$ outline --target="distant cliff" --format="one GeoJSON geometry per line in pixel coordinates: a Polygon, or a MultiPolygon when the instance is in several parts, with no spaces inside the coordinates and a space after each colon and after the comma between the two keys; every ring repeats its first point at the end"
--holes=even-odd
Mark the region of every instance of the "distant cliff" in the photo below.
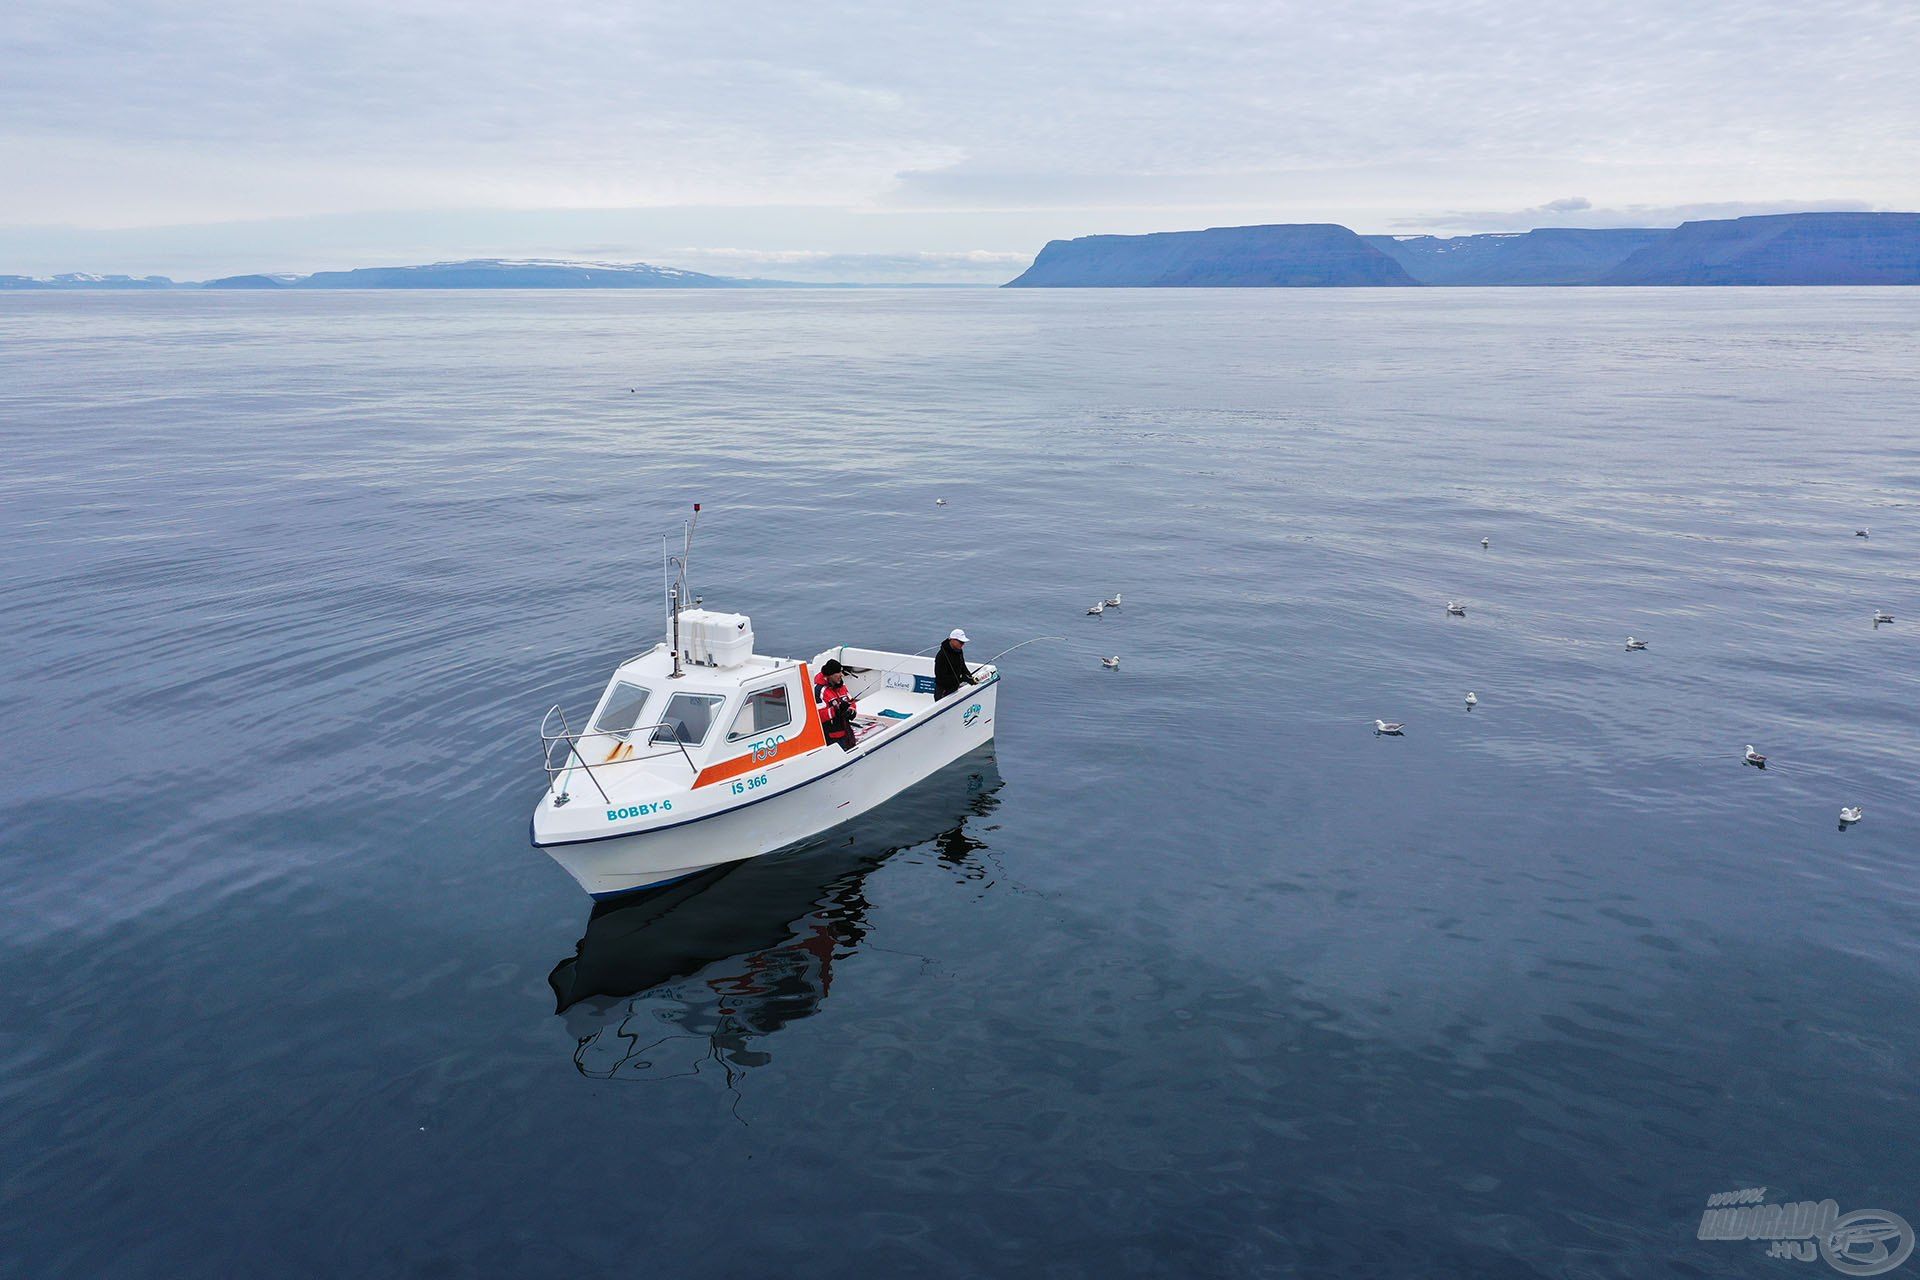
{"type": "Polygon", "coordinates": [[[1597,282],[1609,285],[1920,285],[1920,213],[1802,213],[1686,223],[1629,257],[1597,282]]]}
{"type": "Polygon", "coordinates": [[[1135,235],[1098,235],[1047,244],[1030,268],[1006,287],[1273,287],[1408,286],[1417,283],[1398,263],[1348,229],[1332,224],[1284,224],[1135,235]]]}
{"type": "Polygon", "coordinates": [[[414,266],[361,268],[345,271],[323,271],[291,281],[292,287],[313,289],[424,288],[428,289],[684,288],[738,287],[752,282],[647,264],[589,263],[552,260],[514,260],[482,259],[414,266]]]}
{"type": "Polygon", "coordinates": [[[224,277],[197,283],[177,283],[165,277],[69,273],[47,277],[0,275],[0,290],[130,289],[167,288],[238,290],[365,289],[581,289],[811,287],[767,280],[724,277],[642,263],[580,262],[557,260],[472,259],[431,264],[316,272],[312,274],[250,274],[224,277]]]}
{"type": "Polygon", "coordinates": [[[1595,229],[1549,228],[1525,232],[1466,235],[1453,237],[1372,235],[1361,237],[1399,263],[1419,284],[1442,286],[1538,286],[1594,284],[1636,252],[1672,233],[1663,229],[1595,229]]]}
{"type": "Polygon", "coordinates": [[[1192,287],[1328,286],[1705,285],[1920,285],[1920,213],[1800,213],[1687,223],[1676,229],[1551,229],[1454,237],[1357,235],[1332,224],[1275,225],[1131,236],[1092,236],[1048,243],[1028,270],[1007,287],[1187,286],[1192,287]]]}
{"type": "Polygon", "coordinates": [[[49,277],[36,277],[13,274],[0,275],[0,290],[124,290],[165,289],[177,287],[174,281],[164,276],[133,277],[126,275],[100,275],[76,272],[64,273],[49,277]]]}
{"type": "Polygon", "coordinates": [[[200,287],[215,290],[285,289],[293,286],[289,279],[263,274],[249,274],[209,280],[202,283],[200,287]]]}

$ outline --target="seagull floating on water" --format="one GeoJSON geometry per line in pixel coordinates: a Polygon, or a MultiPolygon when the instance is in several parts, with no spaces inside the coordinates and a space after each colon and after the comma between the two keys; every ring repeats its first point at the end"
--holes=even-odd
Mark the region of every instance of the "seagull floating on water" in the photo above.
{"type": "Polygon", "coordinates": [[[1480,540],[1480,544],[1484,550],[1490,547],[1490,538],[1484,537],[1480,540]]]}
{"type": "Polygon", "coordinates": [[[1387,722],[1378,719],[1374,720],[1374,731],[1376,736],[1403,736],[1404,724],[1400,722],[1387,722]]]}
{"type": "Polygon", "coordinates": [[[1747,744],[1744,756],[1744,763],[1763,769],[1766,767],[1767,757],[1757,752],[1752,744],[1747,744]]]}
{"type": "Polygon", "coordinates": [[[1479,700],[1476,693],[1470,691],[1466,694],[1465,703],[1470,713],[1474,707],[1478,705],[1479,700]]]}
{"type": "Polygon", "coordinates": [[[1087,611],[1087,614],[1091,616],[1097,616],[1103,613],[1106,606],[1105,601],[1095,602],[1087,611]]]}
{"type": "Polygon", "coordinates": [[[1110,656],[1101,658],[1101,663],[1104,668],[1111,670],[1117,670],[1120,666],[1120,658],[1117,656],[1110,656]]]}
{"type": "Polygon", "coordinates": [[[1466,612],[1466,608],[1463,604],[1453,601],[1449,601],[1446,605],[1446,611],[1449,616],[1465,616],[1466,612]]]}
{"type": "Polygon", "coordinates": [[[1883,610],[1878,610],[1873,616],[1873,623],[1877,626],[1881,624],[1895,622],[1894,616],[1883,610]]]}
{"type": "Polygon", "coordinates": [[[1865,528],[1856,529],[1855,536],[1858,538],[1866,539],[1870,537],[1870,530],[1865,528]]]}
{"type": "Polygon", "coordinates": [[[1117,593],[1111,597],[1103,600],[1103,606],[1107,608],[1116,608],[1121,607],[1122,597],[1120,593],[1117,593]]]}
{"type": "Polygon", "coordinates": [[[1846,826],[1860,821],[1863,815],[1862,809],[1857,805],[1840,809],[1839,819],[1842,826],[1846,826]]]}
{"type": "Polygon", "coordinates": [[[934,502],[935,506],[943,506],[948,505],[947,500],[943,498],[936,498],[934,502]]]}
{"type": "Polygon", "coordinates": [[[1647,648],[1647,642],[1629,636],[1626,641],[1625,648],[1629,651],[1641,651],[1647,648]]]}

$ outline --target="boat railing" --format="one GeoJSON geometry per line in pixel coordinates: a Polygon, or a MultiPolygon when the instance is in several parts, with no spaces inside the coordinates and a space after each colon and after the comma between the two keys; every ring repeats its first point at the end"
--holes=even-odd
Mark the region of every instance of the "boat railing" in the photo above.
{"type": "MultiPolygon", "coordinates": [[[[618,768],[668,757],[673,751],[660,751],[603,762],[598,765],[590,765],[578,747],[587,736],[616,737],[622,736],[594,730],[571,731],[563,707],[556,704],[544,715],[540,728],[544,764],[551,788],[555,780],[577,766],[585,774],[606,803],[612,803],[595,771],[618,768]],[[557,716],[559,723],[558,732],[551,727],[557,716]]],[[[682,756],[690,771],[697,777],[699,771],[673,723],[659,722],[651,725],[635,726],[625,731],[628,740],[642,734],[649,735],[650,743],[659,744],[658,732],[666,731],[672,745],[682,756]]],[[[563,790],[556,802],[563,805],[570,796],[563,790]]]]}

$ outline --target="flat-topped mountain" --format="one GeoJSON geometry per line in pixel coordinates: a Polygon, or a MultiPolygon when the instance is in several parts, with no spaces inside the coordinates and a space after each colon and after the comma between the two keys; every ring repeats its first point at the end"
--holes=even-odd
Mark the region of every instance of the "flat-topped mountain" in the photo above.
{"type": "Polygon", "coordinates": [[[1049,243],[1011,287],[1150,287],[1640,285],[1920,285],[1920,213],[1800,213],[1693,222],[1671,229],[1547,229],[1450,237],[1361,235],[1331,224],[1272,225],[1131,236],[1093,236],[1049,243]]]}
{"type": "Polygon", "coordinates": [[[1465,235],[1452,237],[1371,235],[1361,237],[1396,261],[1421,285],[1460,286],[1535,286],[1592,284],[1639,250],[1671,234],[1665,229],[1599,229],[1547,228],[1524,232],[1465,235]]]}
{"type": "Polygon", "coordinates": [[[541,259],[471,259],[420,265],[362,268],[306,274],[245,274],[192,283],[178,283],[165,277],[68,273],[47,277],[0,275],[0,290],[175,288],[237,290],[356,289],[581,289],[802,287],[777,281],[724,277],[644,263],[589,262],[541,259]]]}
{"type": "Polygon", "coordinates": [[[16,274],[0,274],[0,290],[47,290],[93,289],[116,290],[139,289],[165,289],[177,287],[176,282],[165,276],[151,276],[137,277],[121,274],[102,275],[82,272],[60,273],[50,277],[38,277],[16,274]]]}
{"type": "Polygon", "coordinates": [[[1920,214],[1836,212],[1754,216],[1728,220],[1688,222],[1634,253],[1597,282],[1609,285],[1875,285],[1920,284],[1920,214]]]}
{"type": "Polygon", "coordinates": [[[642,263],[577,262],[558,260],[476,259],[414,266],[361,268],[343,271],[321,271],[291,281],[292,288],[538,288],[685,288],[738,287],[752,282],[642,263]]]}
{"type": "Polygon", "coordinates": [[[1329,224],[1281,224],[1134,235],[1098,235],[1048,243],[1028,270],[1005,287],[1268,287],[1407,286],[1417,283],[1401,265],[1345,227],[1329,224]]]}

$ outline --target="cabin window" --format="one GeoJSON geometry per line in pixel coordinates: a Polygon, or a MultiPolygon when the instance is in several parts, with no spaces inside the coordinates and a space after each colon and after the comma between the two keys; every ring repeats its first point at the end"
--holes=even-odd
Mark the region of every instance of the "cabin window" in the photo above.
{"type": "Polygon", "coordinates": [[[728,736],[730,741],[761,735],[788,725],[793,718],[788,684],[783,683],[749,693],[736,715],[728,736]]]}
{"type": "Polygon", "coordinates": [[[625,682],[616,682],[604,701],[593,727],[595,731],[623,737],[634,729],[649,698],[649,691],[641,686],[625,682]]]}
{"type": "Polygon", "coordinates": [[[662,727],[655,732],[653,742],[667,742],[677,740],[683,744],[696,745],[704,741],[725,698],[719,695],[679,693],[672,696],[662,717],[662,727]]]}

